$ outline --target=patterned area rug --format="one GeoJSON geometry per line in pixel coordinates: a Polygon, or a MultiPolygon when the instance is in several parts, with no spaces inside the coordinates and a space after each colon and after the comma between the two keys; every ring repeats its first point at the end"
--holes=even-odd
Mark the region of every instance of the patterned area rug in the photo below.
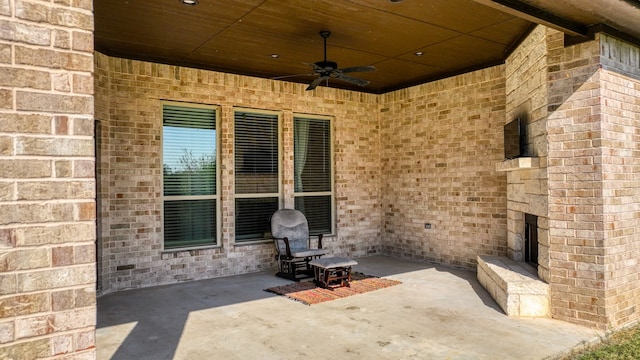
{"type": "Polygon", "coordinates": [[[352,273],[351,287],[340,287],[332,289],[325,289],[317,286],[311,281],[304,281],[270,288],[263,290],[265,291],[284,296],[290,299],[298,301],[308,305],[316,304],[337,299],[368,292],[400,284],[402,282],[394,280],[365,275],[361,273],[352,273]]]}

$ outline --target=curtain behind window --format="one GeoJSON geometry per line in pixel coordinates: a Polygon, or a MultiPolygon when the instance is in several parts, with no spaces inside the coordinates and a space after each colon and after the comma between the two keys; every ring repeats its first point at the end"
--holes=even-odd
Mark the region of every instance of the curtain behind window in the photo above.
{"type": "Polygon", "coordinates": [[[325,119],[294,117],[294,174],[295,208],[304,213],[309,223],[311,234],[328,234],[332,232],[332,170],[330,121],[325,119]]]}

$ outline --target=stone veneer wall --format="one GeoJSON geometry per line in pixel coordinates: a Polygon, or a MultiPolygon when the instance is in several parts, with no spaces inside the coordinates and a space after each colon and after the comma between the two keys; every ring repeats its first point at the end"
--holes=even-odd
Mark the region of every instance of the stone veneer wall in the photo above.
{"type": "Polygon", "coordinates": [[[93,132],[93,25],[92,0],[50,2],[2,0],[0,4],[0,359],[95,359],[96,294],[95,289],[95,182],[93,132]]]}
{"type": "Polygon", "coordinates": [[[275,267],[273,243],[234,246],[233,153],[233,106],[281,111],[283,123],[283,194],[285,207],[293,207],[293,156],[292,124],[294,113],[327,115],[333,117],[334,135],[337,236],[324,239],[324,245],[335,254],[357,257],[381,252],[381,212],[379,206],[380,178],[378,96],[322,87],[312,92],[306,92],[303,85],[116,58],[96,54],[96,115],[100,124],[99,179],[99,199],[101,292],[106,293],[118,290],[245,273],[275,267]],[[161,165],[162,100],[167,100],[216,105],[221,107],[222,186],[222,232],[221,247],[187,251],[163,251],[161,231],[162,226],[161,165]]]}
{"type": "Polygon", "coordinates": [[[562,44],[562,34],[550,33],[548,37],[549,55],[549,160],[550,228],[549,232],[552,303],[552,315],[556,318],[594,327],[611,328],[637,320],[640,297],[638,253],[640,242],[640,196],[638,139],[640,116],[640,76],[638,48],[604,35],[598,36],[595,41],[564,48],[562,44]]]}
{"type": "Polygon", "coordinates": [[[504,66],[497,66],[382,95],[381,122],[383,184],[381,198],[384,215],[384,240],[385,252],[395,256],[444,264],[475,270],[477,254],[496,255],[507,255],[506,224],[506,177],[495,169],[496,162],[503,160],[502,129],[505,117],[505,89],[504,66]],[[431,223],[431,229],[425,229],[425,223],[431,223]]]}
{"type": "Polygon", "coordinates": [[[511,170],[507,172],[508,256],[513,260],[524,261],[524,213],[538,216],[538,264],[538,277],[549,282],[549,263],[548,224],[547,149],[548,145],[546,133],[547,105],[548,101],[547,78],[547,48],[546,44],[547,28],[538,25],[529,35],[510,55],[506,61],[506,123],[520,116],[527,124],[527,139],[528,155],[535,158],[536,167],[511,170]]]}

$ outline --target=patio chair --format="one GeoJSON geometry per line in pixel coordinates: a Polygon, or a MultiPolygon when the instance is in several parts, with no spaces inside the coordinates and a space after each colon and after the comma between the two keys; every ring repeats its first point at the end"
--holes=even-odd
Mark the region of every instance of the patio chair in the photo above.
{"type": "Polygon", "coordinates": [[[319,258],[329,252],[326,250],[322,249],[322,234],[318,235],[318,244],[317,248],[312,248],[307,219],[302,212],[292,209],[279,209],[271,216],[271,231],[276,250],[276,259],[278,262],[279,272],[275,275],[295,281],[305,278],[313,276],[313,271],[308,263],[312,260],[319,258]]]}

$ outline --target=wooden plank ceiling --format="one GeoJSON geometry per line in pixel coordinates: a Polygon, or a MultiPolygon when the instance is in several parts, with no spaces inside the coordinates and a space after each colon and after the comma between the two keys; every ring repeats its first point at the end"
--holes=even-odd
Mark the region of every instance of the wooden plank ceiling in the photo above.
{"type": "MultiPolygon", "coordinates": [[[[381,93],[503,62],[505,57],[531,27],[531,22],[472,0],[408,0],[397,2],[386,0],[200,0],[197,6],[184,5],[181,0],[94,0],[96,50],[109,55],[267,78],[299,74],[311,74],[314,70],[307,64],[323,60],[323,40],[318,33],[324,29],[333,32],[328,39],[327,59],[338,63],[339,68],[373,64],[378,71],[348,74],[371,81],[367,87],[360,87],[335,79],[329,81],[329,86],[373,93],[381,93]]],[[[304,75],[285,79],[293,82],[309,83],[317,76],[304,75]]]]}

